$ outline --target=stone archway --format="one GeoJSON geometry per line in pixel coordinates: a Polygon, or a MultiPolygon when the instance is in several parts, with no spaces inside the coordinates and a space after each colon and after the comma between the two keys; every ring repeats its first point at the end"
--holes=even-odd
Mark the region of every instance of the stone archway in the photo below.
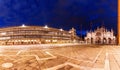
{"type": "Polygon", "coordinates": [[[108,44],[111,44],[112,43],[112,39],[110,38],[108,38],[108,44]]]}
{"type": "Polygon", "coordinates": [[[91,38],[91,44],[93,44],[93,38],[91,38]]]}
{"type": "Polygon", "coordinates": [[[88,37],[86,41],[88,44],[90,41],[90,39],[88,37]]]}
{"type": "Polygon", "coordinates": [[[97,37],[95,41],[96,41],[96,44],[101,44],[101,38],[99,37],[97,37]]]}
{"type": "Polygon", "coordinates": [[[107,39],[105,38],[103,38],[103,44],[107,44],[107,39]]]}

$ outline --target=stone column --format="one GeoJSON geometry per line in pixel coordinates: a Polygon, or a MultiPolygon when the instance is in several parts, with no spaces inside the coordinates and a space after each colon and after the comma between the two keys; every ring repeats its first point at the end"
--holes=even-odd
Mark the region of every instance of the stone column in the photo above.
{"type": "Polygon", "coordinates": [[[118,0],[118,26],[117,24],[118,28],[118,39],[117,37],[118,41],[118,45],[120,45],[120,0],[118,0]]]}

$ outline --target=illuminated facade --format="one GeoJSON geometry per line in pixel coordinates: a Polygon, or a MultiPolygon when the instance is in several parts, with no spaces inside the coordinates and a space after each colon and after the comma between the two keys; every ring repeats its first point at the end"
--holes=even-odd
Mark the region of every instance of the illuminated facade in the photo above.
{"type": "Polygon", "coordinates": [[[76,34],[76,31],[73,27],[70,31],[66,31],[62,29],[51,28],[46,26],[45,27],[37,26],[27,26],[23,25],[21,26],[14,27],[2,28],[0,30],[0,45],[14,45],[29,44],[41,44],[56,43],[70,43],[77,42],[79,38],[76,34]]]}
{"type": "Polygon", "coordinates": [[[114,33],[112,29],[110,30],[112,31],[109,31],[103,27],[99,28],[96,28],[98,29],[93,32],[92,31],[88,32],[86,37],[85,38],[86,43],[95,44],[116,44],[116,36],[115,38],[114,33]]]}

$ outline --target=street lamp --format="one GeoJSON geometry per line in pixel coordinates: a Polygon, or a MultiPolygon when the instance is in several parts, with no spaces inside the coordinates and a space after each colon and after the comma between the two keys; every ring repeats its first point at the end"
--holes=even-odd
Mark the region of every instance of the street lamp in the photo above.
{"type": "Polygon", "coordinates": [[[22,27],[26,27],[25,24],[22,24],[22,27]]]}
{"type": "Polygon", "coordinates": [[[63,31],[62,27],[60,30],[61,31],[63,31]]]}
{"type": "Polygon", "coordinates": [[[48,28],[48,26],[46,24],[44,28],[48,28]]]}

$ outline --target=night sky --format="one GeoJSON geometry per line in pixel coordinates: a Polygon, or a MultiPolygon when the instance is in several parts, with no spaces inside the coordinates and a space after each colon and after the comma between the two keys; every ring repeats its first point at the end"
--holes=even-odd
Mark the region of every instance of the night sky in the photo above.
{"type": "Polygon", "coordinates": [[[107,28],[109,29],[113,28],[116,34],[117,30],[117,0],[0,0],[0,27],[18,26],[19,26],[23,24],[28,25],[37,25],[41,26],[48,25],[49,27],[62,28],[65,30],[68,30],[73,27],[77,30],[77,34],[80,35],[85,35],[86,31],[89,31],[92,27],[93,31],[98,25],[99,27],[103,25],[107,28]],[[92,24],[91,28],[90,29],[90,24],[92,24]]]}

